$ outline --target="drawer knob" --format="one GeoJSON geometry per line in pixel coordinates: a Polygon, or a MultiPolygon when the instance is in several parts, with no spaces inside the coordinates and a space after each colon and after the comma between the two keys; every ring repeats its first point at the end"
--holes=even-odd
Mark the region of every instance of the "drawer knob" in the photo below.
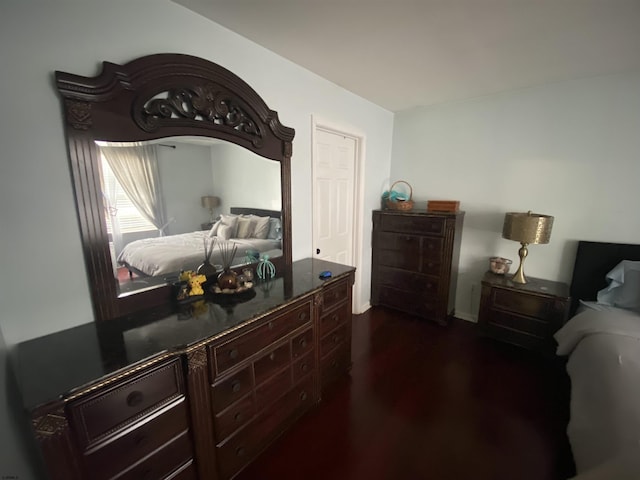
{"type": "Polygon", "coordinates": [[[133,439],[133,443],[136,445],[141,445],[146,439],[147,438],[146,435],[139,433],[137,433],[134,437],[133,439]]]}
{"type": "Polygon", "coordinates": [[[332,339],[334,343],[338,343],[338,342],[340,338],[338,334],[333,334],[332,339]]]}
{"type": "Polygon", "coordinates": [[[132,391],[126,398],[126,402],[129,407],[135,407],[141,404],[144,398],[144,396],[142,392],[138,391],[132,391]]]}
{"type": "Polygon", "coordinates": [[[299,320],[303,320],[306,319],[307,315],[307,313],[305,312],[300,312],[298,316],[299,320]]]}
{"type": "Polygon", "coordinates": [[[307,399],[307,395],[306,391],[302,391],[299,396],[299,397],[301,401],[305,401],[307,399]]]}
{"type": "Polygon", "coordinates": [[[243,416],[241,412],[239,412],[234,415],[234,419],[236,422],[240,422],[243,418],[243,416]]]}
{"type": "Polygon", "coordinates": [[[270,356],[269,354],[269,358],[272,362],[275,358],[275,352],[271,352],[270,356]]]}
{"type": "Polygon", "coordinates": [[[308,364],[305,362],[301,364],[301,368],[302,372],[307,372],[309,368],[308,364]]]}
{"type": "Polygon", "coordinates": [[[339,319],[339,316],[337,314],[333,314],[332,317],[332,319],[334,323],[338,323],[339,319]]]}
{"type": "Polygon", "coordinates": [[[269,321],[267,325],[269,330],[273,330],[274,327],[273,322],[274,321],[269,321]]]}
{"type": "Polygon", "coordinates": [[[241,382],[238,380],[234,380],[232,383],[232,391],[236,393],[240,391],[241,389],[241,382]]]}
{"type": "Polygon", "coordinates": [[[238,356],[238,350],[234,348],[235,349],[230,350],[229,353],[229,357],[232,359],[236,359],[238,356]]]}
{"type": "Polygon", "coordinates": [[[238,447],[235,452],[238,457],[244,456],[245,452],[245,448],[243,447],[238,447]]]}
{"type": "Polygon", "coordinates": [[[299,345],[304,348],[305,346],[306,348],[307,342],[305,338],[302,338],[301,340],[300,338],[299,345]]]}

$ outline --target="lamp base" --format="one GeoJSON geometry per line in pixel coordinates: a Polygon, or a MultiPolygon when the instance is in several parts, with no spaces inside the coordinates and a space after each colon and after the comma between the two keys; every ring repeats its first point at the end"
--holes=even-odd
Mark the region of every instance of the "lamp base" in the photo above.
{"type": "Polygon", "coordinates": [[[524,284],[528,283],[524,274],[523,264],[525,259],[528,254],[527,243],[521,243],[521,247],[518,252],[520,260],[519,266],[517,270],[514,274],[511,279],[515,283],[524,284]]]}

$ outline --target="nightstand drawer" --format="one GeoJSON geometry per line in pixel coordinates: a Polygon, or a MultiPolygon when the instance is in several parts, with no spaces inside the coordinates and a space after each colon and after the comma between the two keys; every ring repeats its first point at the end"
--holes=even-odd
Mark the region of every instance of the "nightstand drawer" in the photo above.
{"type": "Polygon", "coordinates": [[[510,313],[495,310],[490,313],[490,317],[488,321],[489,325],[510,329],[510,330],[527,334],[543,338],[547,337],[552,333],[552,324],[549,322],[544,320],[521,316],[510,313]]]}
{"type": "Polygon", "coordinates": [[[551,298],[537,296],[529,294],[510,291],[499,289],[493,289],[493,307],[517,313],[518,314],[539,318],[547,318],[553,307],[553,299],[551,298]]]}

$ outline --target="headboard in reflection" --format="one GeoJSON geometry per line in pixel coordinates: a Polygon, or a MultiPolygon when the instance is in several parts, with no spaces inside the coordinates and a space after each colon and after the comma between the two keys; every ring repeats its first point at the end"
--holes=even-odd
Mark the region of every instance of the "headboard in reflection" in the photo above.
{"type": "MultiPolygon", "coordinates": [[[[252,88],[231,72],[209,61],[182,54],[158,54],[140,58],[124,65],[103,62],[103,71],[96,77],[84,77],[56,71],[57,86],[62,98],[70,161],[88,277],[97,322],[144,312],[165,313],[171,306],[171,281],[180,269],[191,269],[205,240],[211,236],[211,215],[228,214],[237,208],[271,210],[270,217],[279,219],[278,237],[258,239],[264,246],[256,249],[269,252],[278,269],[291,268],[290,162],[294,131],[280,123],[276,112],[270,109],[252,88]],[[192,260],[176,256],[169,265],[148,257],[136,264],[124,253],[137,245],[181,242],[183,234],[193,245],[192,260]],[[214,212],[201,207],[200,200],[205,195],[221,199],[214,212]],[[125,212],[129,205],[116,203],[123,193],[142,219],[126,217],[125,212]],[[145,159],[142,168],[132,160],[133,156],[145,159]],[[121,152],[135,152],[122,160],[121,152]]],[[[244,262],[247,246],[238,248],[237,264],[244,262]]],[[[160,259],[167,259],[160,246],[160,259]]]]}

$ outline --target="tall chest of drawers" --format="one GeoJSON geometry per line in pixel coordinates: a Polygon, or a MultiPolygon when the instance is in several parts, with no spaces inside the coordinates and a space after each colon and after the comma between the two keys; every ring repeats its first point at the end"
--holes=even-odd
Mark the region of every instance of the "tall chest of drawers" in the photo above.
{"type": "Polygon", "coordinates": [[[406,212],[387,210],[375,210],[373,216],[371,305],[382,305],[443,324],[447,323],[449,317],[454,314],[458,265],[464,212],[450,213],[435,213],[418,210],[406,212]]]}

